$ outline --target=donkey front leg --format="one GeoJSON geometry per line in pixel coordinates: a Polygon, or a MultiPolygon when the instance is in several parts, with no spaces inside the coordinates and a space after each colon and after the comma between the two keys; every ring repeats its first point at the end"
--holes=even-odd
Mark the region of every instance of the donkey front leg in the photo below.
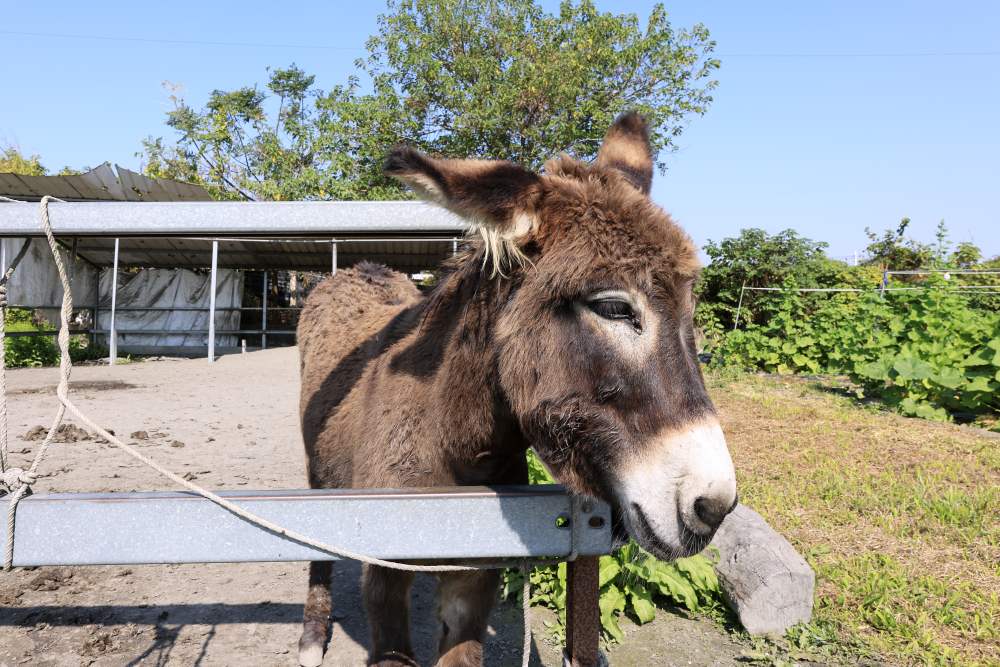
{"type": "Polygon", "coordinates": [[[409,617],[410,590],[414,577],[414,573],[374,566],[364,565],[362,577],[363,594],[372,640],[372,651],[368,664],[378,667],[416,667],[410,636],[409,617]]]}
{"type": "Polygon", "coordinates": [[[323,655],[328,636],[332,604],[330,586],[333,563],[328,561],[315,561],[310,563],[308,592],[304,610],[303,631],[299,641],[299,664],[303,667],[318,667],[323,662],[323,655]]]}
{"type": "Polygon", "coordinates": [[[440,579],[438,612],[441,626],[438,667],[481,667],[483,657],[483,647],[489,616],[496,599],[500,575],[495,569],[473,572],[463,572],[441,575],[440,579]]]}

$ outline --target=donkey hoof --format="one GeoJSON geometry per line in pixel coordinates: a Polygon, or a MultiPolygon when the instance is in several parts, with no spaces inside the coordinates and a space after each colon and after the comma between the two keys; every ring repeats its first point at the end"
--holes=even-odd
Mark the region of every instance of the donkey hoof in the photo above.
{"type": "Polygon", "coordinates": [[[323,647],[322,643],[316,642],[307,643],[300,641],[298,654],[299,664],[302,667],[321,667],[323,660],[323,647]]]}
{"type": "Polygon", "coordinates": [[[306,623],[298,644],[298,651],[299,663],[301,667],[319,667],[323,661],[324,648],[327,637],[325,624],[311,623],[306,623]]]}
{"type": "Polygon", "coordinates": [[[367,667],[419,667],[419,664],[408,655],[394,651],[380,654],[377,658],[370,659],[367,667]]]}

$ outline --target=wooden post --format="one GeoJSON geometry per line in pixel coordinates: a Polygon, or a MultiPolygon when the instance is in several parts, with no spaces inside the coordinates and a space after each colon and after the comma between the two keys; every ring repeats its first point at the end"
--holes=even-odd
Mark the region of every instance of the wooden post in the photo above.
{"type": "Polygon", "coordinates": [[[600,663],[599,651],[600,625],[599,592],[599,557],[587,556],[567,563],[567,595],[566,648],[564,654],[564,667],[598,667],[600,663]]]}

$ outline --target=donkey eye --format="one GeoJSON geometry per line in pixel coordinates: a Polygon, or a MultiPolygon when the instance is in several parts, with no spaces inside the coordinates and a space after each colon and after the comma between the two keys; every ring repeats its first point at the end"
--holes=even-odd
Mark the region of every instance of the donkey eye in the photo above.
{"type": "Polygon", "coordinates": [[[589,308],[598,315],[606,319],[613,320],[635,320],[635,314],[631,306],[628,302],[617,299],[601,299],[588,302],[589,308]]]}

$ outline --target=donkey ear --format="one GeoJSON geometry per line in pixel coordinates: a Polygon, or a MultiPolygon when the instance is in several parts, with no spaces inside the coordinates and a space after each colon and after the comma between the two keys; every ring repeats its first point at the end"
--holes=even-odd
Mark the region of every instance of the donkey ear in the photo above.
{"type": "Polygon", "coordinates": [[[383,171],[408,185],[420,196],[434,201],[481,227],[491,228],[509,239],[527,233],[532,225],[534,204],[540,191],[540,176],[507,161],[436,159],[408,147],[397,147],[388,154],[383,171]]]}
{"type": "Polygon", "coordinates": [[[653,163],[647,121],[635,111],[629,111],[618,117],[607,133],[597,156],[597,164],[620,171],[631,184],[646,195],[650,192],[653,172],[653,163]]]}

